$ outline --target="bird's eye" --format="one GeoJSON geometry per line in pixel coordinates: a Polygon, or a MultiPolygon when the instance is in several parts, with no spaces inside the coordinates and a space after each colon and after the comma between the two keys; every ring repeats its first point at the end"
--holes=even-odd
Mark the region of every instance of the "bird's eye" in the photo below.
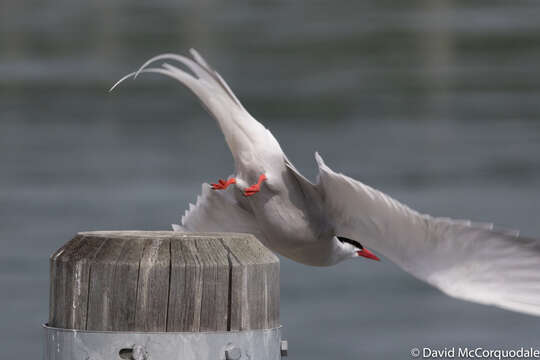
{"type": "Polygon", "coordinates": [[[344,237],[337,236],[338,239],[343,243],[348,243],[356,247],[361,250],[363,249],[363,246],[358,242],[354,240],[349,239],[344,237]]]}

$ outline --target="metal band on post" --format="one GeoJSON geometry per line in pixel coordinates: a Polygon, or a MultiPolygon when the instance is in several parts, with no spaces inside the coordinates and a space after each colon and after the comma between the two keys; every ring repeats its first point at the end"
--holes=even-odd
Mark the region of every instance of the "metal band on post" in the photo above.
{"type": "Polygon", "coordinates": [[[152,360],[162,359],[171,360],[217,360],[221,359],[232,360],[248,359],[267,360],[279,360],[281,356],[281,328],[241,331],[215,332],[122,332],[86,331],[55,328],[43,325],[46,337],[45,359],[50,360],[113,360],[117,359],[152,360]]]}

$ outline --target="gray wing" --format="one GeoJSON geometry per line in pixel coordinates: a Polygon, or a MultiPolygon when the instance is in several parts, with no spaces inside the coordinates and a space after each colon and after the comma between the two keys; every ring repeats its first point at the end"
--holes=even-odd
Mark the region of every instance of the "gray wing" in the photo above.
{"type": "Polygon", "coordinates": [[[254,215],[236,199],[233,192],[237,189],[230,188],[225,190],[214,190],[206,182],[202,186],[202,192],[198,197],[195,205],[191,203],[181,220],[181,225],[173,224],[174,231],[197,232],[230,232],[249,233],[255,235],[259,240],[264,241],[264,238],[257,225],[254,215]]]}
{"type": "Polygon", "coordinates": [[[316,153],[319,170],[319,181],[317,186],[322,193],[324,205],[338,234],[358,241],[369,248],[379,252],[408,272],[438,288],[450,296],[540,316],[540,241],[519,236],[516,231],[498,229],[488,224],[434,217],[416,212],[385,194],[349,177],[335,172],[325,165],[321,157],[316,153]]]}

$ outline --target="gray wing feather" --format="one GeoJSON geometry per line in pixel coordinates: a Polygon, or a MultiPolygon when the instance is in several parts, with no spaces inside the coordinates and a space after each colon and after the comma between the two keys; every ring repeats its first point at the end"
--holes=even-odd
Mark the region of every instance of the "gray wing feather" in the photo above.
{"type": "Polygon", "coordinates": [[[214,190],[206,183],[202,185],[202,193],[197,199],[196,204],[190,204],[189,208],[185,213],[181,220],[181,225],[172,224],[175,231],[198,232],[230,232],[249,233],[254,235],[260,240],[264,241],[263,236],[258,227],[255,218],[252,213],[242,207],[233,194],[234,189],[220,190],[214,190]]]}
{"type": "Polygon", "coordinates": [[[299,185],[302,191],[305,198],[309,199],[310,203],[316,206],[321,206],[322,202],[321,194],[317,185],[311,182],[299,172],[291,162],[285,157],[284,159],[285,165],[291,175],[295,178],[299,185]]]}
{"type": "Polygon", "coordinates": [[[518,231],[496,228],[491,224],[434,217],[416,212],[387,195],[347,176],[335,172],[325,165],[321,157],[316,153],[320,173],[318,185],[323,193],[324,203],[338,233],[356,240],[382,254],[408,272],[438,288],[450,296],[540,316],[540,240],[518,237],[518,231]]]}

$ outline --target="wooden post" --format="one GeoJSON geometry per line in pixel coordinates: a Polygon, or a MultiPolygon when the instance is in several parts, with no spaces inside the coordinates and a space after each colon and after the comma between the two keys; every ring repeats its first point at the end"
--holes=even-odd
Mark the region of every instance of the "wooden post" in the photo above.
{"type": "MultiPolygon", "coordinates": [[[[279,329],[279,259],[251,235],[227,233],[183,233],[168,231],[149,232],[141,231],[101,231],[80,233],[51,256],[50,265],[50,306],[48,328],[83,330],[87,333],[108,331],[113,332],[230,332],[279,329]]],[[[121,349],[117,349],[116,356],[110,359],[131,357],[117,357],[121,349]]],[[[153,354],[152,359],[160,359],[159,354],[153,354]]],[[[65,359],[57,355],[54,359],[65,359]]]]}

